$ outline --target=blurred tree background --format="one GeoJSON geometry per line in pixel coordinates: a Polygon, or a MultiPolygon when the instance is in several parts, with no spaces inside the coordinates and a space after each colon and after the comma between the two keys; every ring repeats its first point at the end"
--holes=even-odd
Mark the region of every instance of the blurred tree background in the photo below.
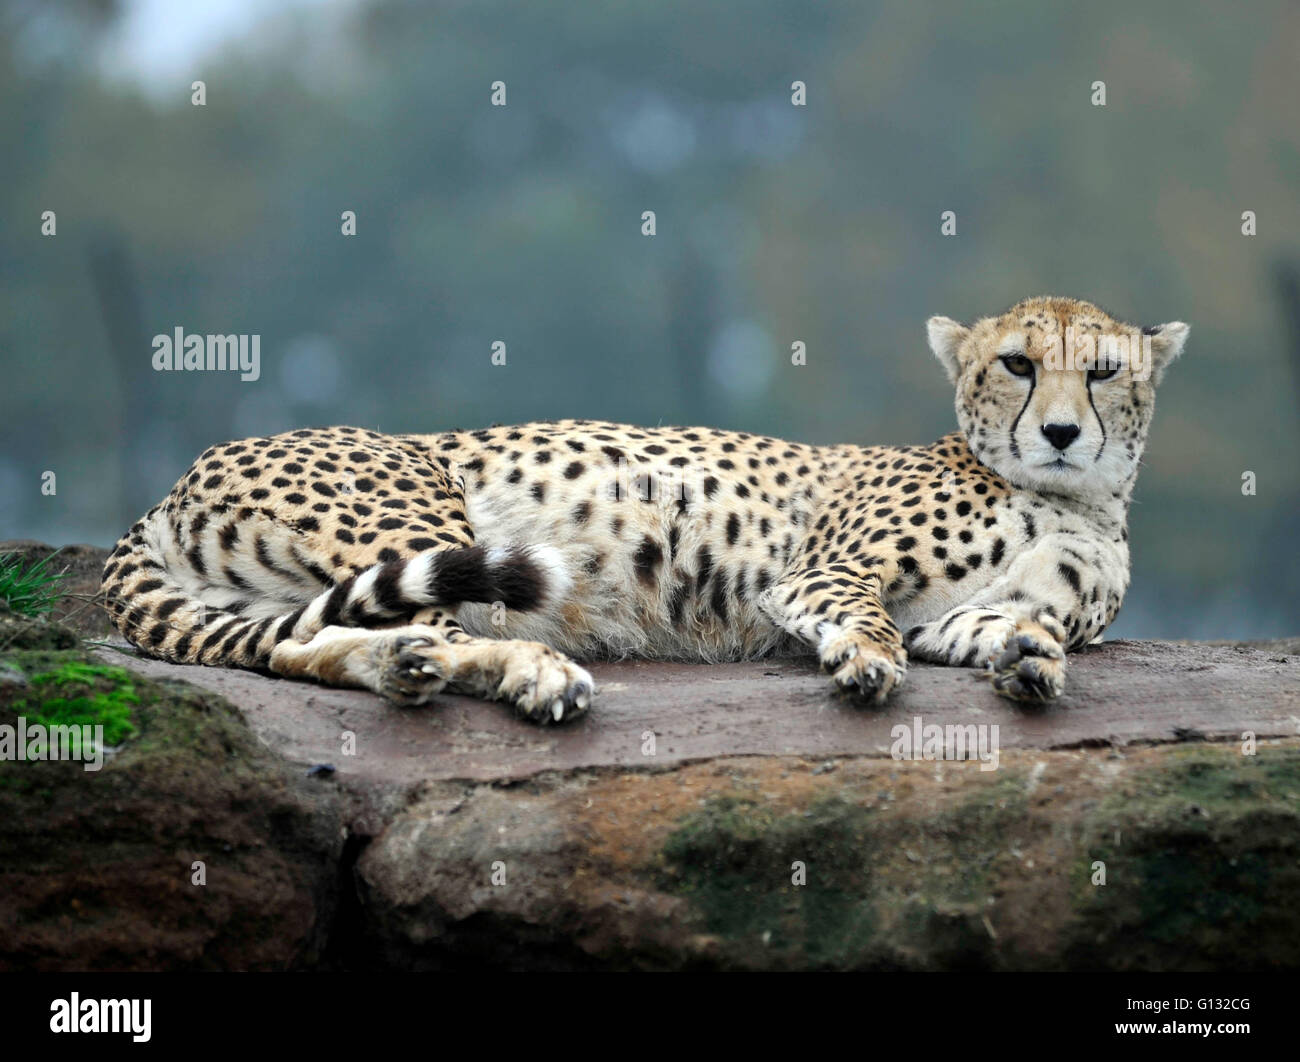
{"type": "Polygon", "coordinates": [[[209,5],[146,0],[0,0],[0,535],[107,544],[167,491],[201,449],[225,438],[342,422],[399,433],[578,415],[653,424],[701,422],[819,442],[925,442],[954,427],[950,391],[923,338],[928,314],[971,319],[1041,292],[1087,297],[1137,325],[1182,318],[1193,325],[1187,353],[1166,379],[1131,521],[1135,579],[1114,635],[1240,637],[1297,633],[1300,416],[1300,109],[1300,8],[1293,1],[1048,4],[1033,0],[961,5],[851,0],[620,0],[606,3],[384,0],[227,0],[209,5]],[[192,332],[261,334],[262,377],[152,371],[151,336],[180,327],[192,332]],[[490,85],[506,82],[508,106],[490,106],[490,85]],[[792,81],[807,83],[807,107],[791,106],[792,81]],[[57,237],[40,235],[44,210],[57,212],[57,237]],[[640,235],[644,210],[657,212],[657,236],[640,235]],[[939,234],[944,210],[957,213],[957,236],[939,234]],[[192,81],[206,82],[207,106],[191,106],[192,81]],[[1258,236],[1241,234],[1244,210],[1257,213],[1258,236]],[[357,236],[339,232],[345,210],[357,212],[357,236]],[[807,344],[807,366],[790,365],[793,342],[807,344]],[[504,368],[489,360],[494,340],[508,344],[504,368]],[[43,471],[57,473],[57,495],[41,494],[43,471]],[[1096,80],[1106,82],[1106,107],[1090,103],[1096,80]],[[1256,474],[1257,494],[1242,494],[1244,472],[1256,474]]]}

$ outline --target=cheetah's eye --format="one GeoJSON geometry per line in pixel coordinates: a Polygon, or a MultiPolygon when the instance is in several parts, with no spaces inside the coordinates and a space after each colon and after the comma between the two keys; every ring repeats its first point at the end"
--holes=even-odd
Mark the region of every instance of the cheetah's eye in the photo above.
{"type": "Polygon", "coordinates": [[[1101,366],[1088,371],[1088,380],[1093,381],[1105,380],[1114,376],[1118,370],[1118,366],[1101,366]]]}
{"type": "Polygon", "coordinates": [[[1005,367],[1014,375],[1024,377],[1032,375],[1033,371],[1033,362],[1023,354],[1015,353],[1002,356],[1001,360],[1005,367]]]}

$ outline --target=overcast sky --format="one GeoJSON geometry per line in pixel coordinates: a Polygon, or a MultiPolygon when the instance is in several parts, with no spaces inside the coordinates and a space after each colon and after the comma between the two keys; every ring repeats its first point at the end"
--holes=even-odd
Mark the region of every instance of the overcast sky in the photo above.
{"type": "Polygon", "coordinates": [[[107,74],[136,81],[150,92],[169,91],[174,83],[199,77],[203,59],[248,35],[258,24],[271,24],[280,16],[314,8],[321,19],[330,21],[365,0],[201,0],[125,0],[125,13],[104,48],[100,59],[107,74]]]}

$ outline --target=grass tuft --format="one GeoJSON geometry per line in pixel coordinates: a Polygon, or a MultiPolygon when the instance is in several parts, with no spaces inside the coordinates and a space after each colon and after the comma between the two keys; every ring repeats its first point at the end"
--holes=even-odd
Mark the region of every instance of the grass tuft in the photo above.
{"type": "Polygon", "coordinates": [[[0,602],[16,613],[31,617],[38,617],[50,612],[61,595],[60,583],[66,576],[67,572],[52,572],[48,566],[55,554],[51,554],[34,563],[27,562],[18,554],[8,553],[0,556],[0,602]]]}

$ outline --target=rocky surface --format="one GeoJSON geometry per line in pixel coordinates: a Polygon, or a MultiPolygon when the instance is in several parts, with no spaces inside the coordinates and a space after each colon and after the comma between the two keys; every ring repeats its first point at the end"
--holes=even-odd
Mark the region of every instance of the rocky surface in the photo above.
{"type": "MultiPolygon", "coordinates": [[[[486,782],[525,779],[544,771],[608,767],[644,770],[728,755],[829,757],[889,755],[893,728],[920,717],[924,723],[997,725],[1001,747],[1053,749],[1238,737],[1247,729],[1262,737],[1296,736],[1300,710],[1300,657],[1242,647],[1186,646],[1132,640],[1093,647],[1071,657],[1067,694],[1045,708],[1026,708],[997,696],[981,672],[913,664],[903,687],[882,707],[868,707],[838,696],[811,660],[784,660],[708,665],[626,662],[593,664],[598,693],[591,712],[570,726],[541,728],[515,719],[502,706],[448,694],[426,709],[396,711],[376,695],[293,683],[247,672],[130,660],[140,674],[183,678],[220,693],[239,706],[255,732],[274,749],[299,763],[329,762],[360,787],[406,787],[433,780],[466,779],[486,782]],[[354,735],[354,753],[343,755],[343,736],[354,735]]],[[[105,648],[99,658],[122,662],[121,652],[105,648]]]]}
{"type": "Polygon", "coordinates": [[[281,969],[320,961],[336,905],[342,840],[339,796],[334,786],[321,786],[262,745],[228,701],[183,681],[155,681],[92,658],[65,629],[0,617],[0,726],[83,723],[105,725],[105,743],[115,747],[98,770],[86,770],[84,762],[0,759],[0,970],[281,969]]]}
{"type": "Polygon", "coordinates": [[[1008,753],[999,772],[981,773],[967,765],[855,758],[822,765],[791,757],[726,758],[655,772],[606,771],[547,776],[514,788],[443,784],[428,788],[367,847],[357,865],[363,927],[352,962],[376,967],[441,968],[471,964],[565,968],[890,969],[1032,969],[1231,970],[1295,968],[1300,959],[1300,747],[1292,740],[1248,757],[1225,745],[1008,753]]]}
{"type": "Polygon", "coordinates": [[[1114,642],[1073,656],[1067,697],[1045,709],[1027,710],[996,697],[976,672],[916,666],[888,707],[862,708],[836,697],[806,660],[706,666],[597,663],[598,700],[589,716],[567,727],[535,729],[497,706],[450,695],[424,710],[395,710],[375,696],[220,669],[178,667],[140,659],[107,638],[87,646],[68,627],[0,617],[0,725],[49,701],[37,679],[73,662],[113,672],[82,692],[123,702],[124,681],[140,699],[125,706],[134,729],[98,774],[74,764],[0,764],[0,965],[12,968],[482,968],[1275,969],[1300,964],[1300,663],[1294,640],[1253,645],[1114,642]],[[998,726],[999,762],[891,759],[894,726],[923,723],[998,726]],[[207,859],[208,886],[190,885],[192,860],[207,859]]]}

